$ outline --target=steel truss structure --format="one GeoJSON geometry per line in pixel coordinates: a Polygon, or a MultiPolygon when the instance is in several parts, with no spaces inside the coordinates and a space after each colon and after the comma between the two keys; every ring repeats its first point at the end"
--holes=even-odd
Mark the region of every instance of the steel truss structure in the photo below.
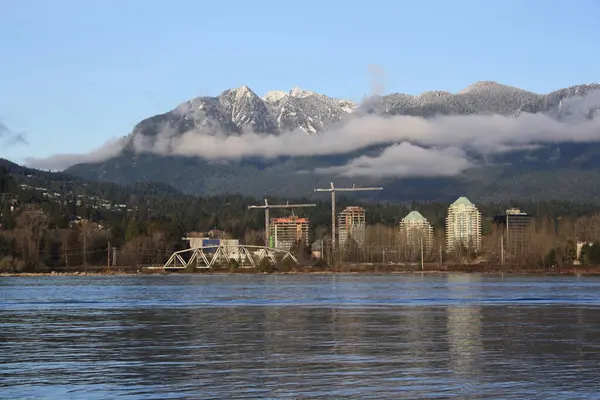
{"type": "Polygon", "coordinates": [[[236,261],[240,268],[255,268],[266,256],[274,265],[288,258],[298,265],[298,260],[287,250],[258,246],[236,245],[211,245],[181,250],[173,253],[165,264],[161,267],[148,267],[148,269],[184,269],[192,266],[199,269],[210,269],[217,265],[226,265],[231,261],[236,261]]]}

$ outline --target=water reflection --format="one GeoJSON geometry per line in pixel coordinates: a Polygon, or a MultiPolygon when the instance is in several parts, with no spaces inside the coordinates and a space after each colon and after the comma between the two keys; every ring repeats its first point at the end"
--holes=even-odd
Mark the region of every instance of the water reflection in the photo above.
{"type": "MultiPolygon", "coordinates": [[[[447,307],[447,331],[449,347],[449,351],[450,367],[455,374],[460,377],[467,378],[478,374],[476,368],[481,364],[478,360],[482,351],[481,324],[481,307],[474,305],[467,305],[463,306],[451,306],[447,307]]],[[[481,275],[468,275],[448,275],[448,289],[451,294],[451,297],[465,299],[465,300],[479,297],[479,291],[481,280],[481,275]]]]}
{"type": "Polygon", "coordinates": [[[113,398],[119,396],[139,399],[198,398],[444,398],[495,399],[588,398],[599,391],[597,358],[600,347],[600,310],[596,305],[600,280],[545,280],[534,278],[498,279],[474,275],[416,276],[197,277],[10,280],[0,282],[0,375],[0,398],[113,398]],[[550,290],[562,303],[548,303],[550,290]]]}

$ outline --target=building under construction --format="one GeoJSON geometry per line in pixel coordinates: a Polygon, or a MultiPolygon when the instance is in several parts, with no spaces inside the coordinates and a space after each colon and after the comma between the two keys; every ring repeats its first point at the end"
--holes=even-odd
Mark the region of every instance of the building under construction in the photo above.
{"type": "Polygon", "coordinates": [[[309,240],[309,220],[306,218],[302,218],[295,216],[289,216],[291,217],[277,218],[271,218],[270,223],[270,230],[269,247],[280,249],[289,250],[292,248],[293,244],[302,241],[308,246],[309,240]]]}
{"type": "Polygon", "coordinates": [[[350,238],[360,245],[364,244],[365,238],[366,223],[365,220],[365,209],[357,206],[348,206],[338,215],[338,229],[339,245],[343,246],[347,241],[350,238]]]}

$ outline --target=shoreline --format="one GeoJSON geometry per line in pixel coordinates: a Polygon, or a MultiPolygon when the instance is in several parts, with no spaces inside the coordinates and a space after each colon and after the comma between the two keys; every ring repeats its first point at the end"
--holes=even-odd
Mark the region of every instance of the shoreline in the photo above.
{"type": "Polygon", "coordinates": [[[98,277],[121,276],[165,276],[188,275],[448,275],[453,274],[476,275],[513,275],[558,276],[600,276],[600,269],[596,268],[581,269],[570,268],[557,271],[539,270],[517,270],[513,269],[497,270],[479,270],[481,271],[454,269],[432,270],[403,270],[391,271],[369,270],[354,271],[350,270],[346,271],[342,270],[307,270],[284,272],[274,272],[264,273],[252,271],[244,272],[230,272],[223,270],[193,272],[151,271],[107,271],[87,272],[83,271],[65,272],[36,272],[0,273],[0,277],[98,277]]]}

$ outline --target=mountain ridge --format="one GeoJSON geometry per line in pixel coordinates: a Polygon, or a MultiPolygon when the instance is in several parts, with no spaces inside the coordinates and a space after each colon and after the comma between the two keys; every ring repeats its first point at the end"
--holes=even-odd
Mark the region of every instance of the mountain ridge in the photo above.
{"type": "Polygon", "coordinates": [[[433,90],[414,95],[402,93],[392,93],[381,96],[371,96],[361,103],[337,98],[295,87],[288,91],[270,91],[260,98],[248,85],[226,90],[216,97],[200,96],[180,104],[168,112],[154,116],[142,121],[134,127],[131,135],[153,136],[152,129],[146,129],[144,122],[154,119],[169,124],[176,134],[196,129],[206,134],[225,133],[241,133],[246,127],[252,131],[267,134],[279,134],[285,131],[299,129],[309,134],[316,134],[352,115],[372,112],[375,104],[377,114],[425,116],[456,114],[461,115],[486,113],[511,116],[526,112],[532,113],[547,112],[559,107],[562,100],[600,90],[600,84],[588,84],[576,85],[541,94],[491,81],[479,81],[455,93],[433,90]]]}
{"type": "MultiPolygon", "coordinates": [[[[194,194],[219,193],[242,193],[255,196],[279,194],[295,197],[319,185],[325,185],[332,179],[340,183],[382,183],[397,188],[388,200],[431,200],[446,199],[458,194],[477,196],[492,196],[492,200],[506,200],[501,193],[507,181],[519,181],[520,188],[508,190],[507,195],[519,198],[530,196],[533,188],[542,192],[550,190],[550,182],[539,187],[540,174],[555,172],[571,179],[589,181],[600,165],[600,148],[596,142],[580,143],[574,146],[558,143],[513,150],[495,156],[496,168],[470,169],[460,176],[445,178],[420,178],[423,188],[410,177],[384,179],[319,176],[312,173],[298,174],[297,172],[340,165],[349,160],[351,155],[275,157],[268,160],[260,157],[244,157],[220,163],[188,155],[184,157],[169,153],[172,141],[192,131],[207,136],[242,136],[250,132],[277,137],[283,133],[298,131],[317,137],[334,127],[343,127],[350,121],[369,115],[385,118],[400,116],[421,117],[425,121],[441,116],[495,115],[517,119],[522,113],[541,114],[557,120],[570,117],[573,112],[587,114],[582,117],[593,119],[600,113],[600,103],[586,104],[583,110],[570,110],[574,99],[582,99],[600,89],[600,84],[576,85],[541,94],[491,81],[479,81],[453,94],[445,91],[427,91],[417,95],[397,93],[370,97],[359,103],[331,97],[296,87],[288,91],[269,91],[260,98],[248,85],[226,90],[216,97],[201,96],[182,103],[170,111],[140,121],[128,137],[129,143],[121,154],[103,162],[70,166],[65,172],[84,177],[122,183],[145,181],[164,182],[184,192],[194,194]],[[161,144],[162,154],[154,154],[143,149],[161,144]],[[439,197],[432,189],[439,185],[439,197]],[[410,182],[410,188],[401,182],[410,182]],[[408,192],[414,198],[405,198],[408,192]]],[[[574,191],[587,197],[596,191],[587,184],[574,191]]],[[[354,157],[382,151],[376,146],[371,150],[353,151],[354,157]]],[[[549,192],[548,196],[560,199],[566,195],[549,192]]]]}

